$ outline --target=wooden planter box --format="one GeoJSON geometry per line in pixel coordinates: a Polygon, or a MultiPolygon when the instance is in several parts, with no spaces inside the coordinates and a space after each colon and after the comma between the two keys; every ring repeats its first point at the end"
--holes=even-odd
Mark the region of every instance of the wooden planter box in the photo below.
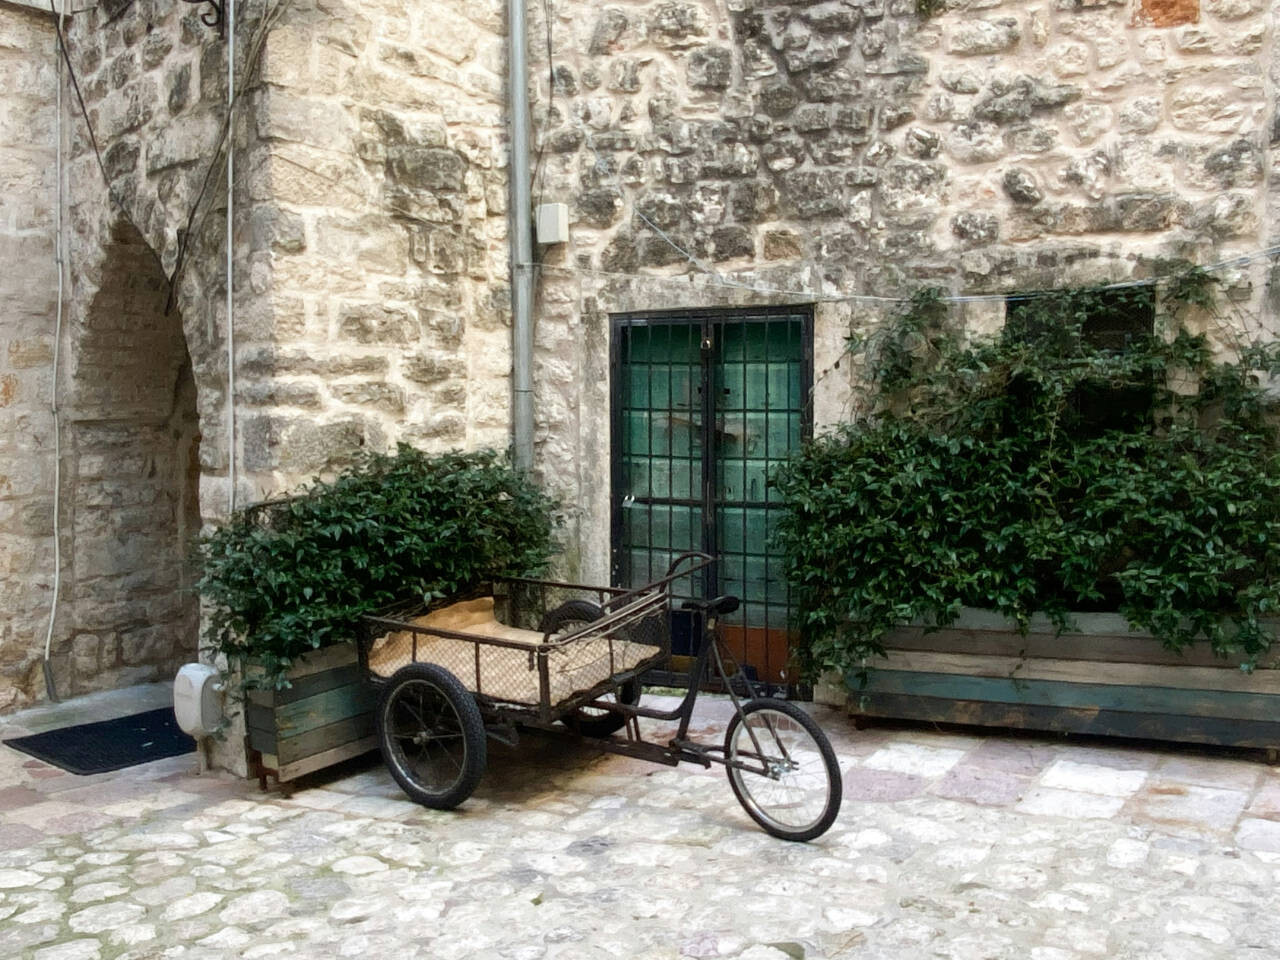
{"type": "Polygon", "coordinates": [[[375,695],[358,664],[355,645],[343,644],[320,649],[298,660],[286,675],[293,686],[283,690],[253,690],[248,693],[245,713],[250,769],[264,787],[269,774],[282,783],[378,748],[374,725],[375,695]]]}
{"type": "Polygon", "coordinates": [[[818,700],[848,707],[850,715],[1093,734],[1266,749],[1273,760],[1280,745],[1280,647],[1266,654],[1252,673],[1241,672],[1238,661],[1215,658],[1205,645],[1196,645],[1181,654],[1167,650],[1147,633],[1131,631],[1123,617],[1115,614],[1075,614],[1076,631],[1059,634],[1046,617],[1033,617],[1028,635],[1020,635],[1013,624],[991,611],[965,609],[953,626],[927,633],[921,626],[902,627],[885,637],[889,657],[872,662],[865,688],[854,678],[828,677],[815,691],[818,700]]]}

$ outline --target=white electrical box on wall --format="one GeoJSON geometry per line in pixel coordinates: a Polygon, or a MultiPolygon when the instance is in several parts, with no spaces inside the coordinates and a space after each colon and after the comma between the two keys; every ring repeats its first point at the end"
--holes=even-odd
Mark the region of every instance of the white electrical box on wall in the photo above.
{"type": "Polygon", "coordinates": [[[539,244],[557,244],[567,242],[569,238],[568,219],[568,206],[564,203],[546,203],[536,206],[536,237],[539,244]]]}
{"type": "Polygon", "coordinates": [[[217,731],[222,721],[221,690],[218,671],[207,665],[194,663],[185,665],[179,670],[174,682],[173,697],[175,717],[179,727],[188,734],[197,738],[205,737],[217,731]]]}

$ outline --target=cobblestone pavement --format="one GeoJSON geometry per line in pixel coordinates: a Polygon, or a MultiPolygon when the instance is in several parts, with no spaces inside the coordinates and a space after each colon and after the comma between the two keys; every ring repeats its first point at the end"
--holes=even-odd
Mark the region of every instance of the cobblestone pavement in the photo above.
{"type": "MultiPolygon", "coordinates": [[[[70,960],[101,958],[420,957],[435,960],[573,958],[948,958],[978,960],[1273,958],[1280,952],[1280,774],[1260,762],[1188,752],[905,729],[857,730],[840,714],[815,709],[841,757],[847,797],[836,827],[818,841],[800,846],[775,840],[756,829],[736,803],[721,771],[664,768],[529,738],[519,752],[495,746],[480,791],[457,813],[432,812],[409,803],[372,759],[308,781],[289,798],[215,775],[196,776],[192,758],[178,758],[108,775],[75,777],[0,747],[0,957],[70,960]]],[[[715,738],[726,704],[706,700],[697,724],[715,738]]],[[[0,737],[50,724],[29,713],[0,726],[0,737]]]]}

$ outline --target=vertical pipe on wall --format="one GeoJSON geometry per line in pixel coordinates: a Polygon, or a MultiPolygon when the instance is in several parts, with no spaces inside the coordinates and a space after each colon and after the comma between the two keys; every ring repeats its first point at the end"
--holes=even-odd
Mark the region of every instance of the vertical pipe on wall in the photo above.
{"type": "Polygon", "coordinates": [[[531,206],[531,181],[529,155],[530,113],[527,82],[527,34],[525,0],[508,0],[509,50],[509,91],[511,122],[511,260],[513,327],[512,355],[513,363],[513,454],[516,469],[530,471],[533,465],[532,322],[533,272],[531,206]]]}
{"type": "Polygon", "coordinates": [[[235,0],[226,0],[225,14],[227,26],[227,108],[228,112],[226,172],[227,194],[226,217],[226,315],[227,377],[228,513],[236,509],[236,444],[234,318],[233,291],[234,141],[235,136],[233,114],[235,102],[235,0]]]}

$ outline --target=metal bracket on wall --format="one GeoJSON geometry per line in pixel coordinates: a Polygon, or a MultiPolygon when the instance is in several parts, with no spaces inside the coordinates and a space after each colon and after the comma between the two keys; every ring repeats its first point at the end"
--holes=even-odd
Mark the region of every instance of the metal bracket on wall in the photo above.
{"type": "Polygon", "coordinates": [[[225,0],[182,0],[186,3],[207,5],[212,8],[203,12],[199,18],[204,25],[211,27],[216,27],[220,38],[225,38],[225,17],[224,6],[225,0]]]}

